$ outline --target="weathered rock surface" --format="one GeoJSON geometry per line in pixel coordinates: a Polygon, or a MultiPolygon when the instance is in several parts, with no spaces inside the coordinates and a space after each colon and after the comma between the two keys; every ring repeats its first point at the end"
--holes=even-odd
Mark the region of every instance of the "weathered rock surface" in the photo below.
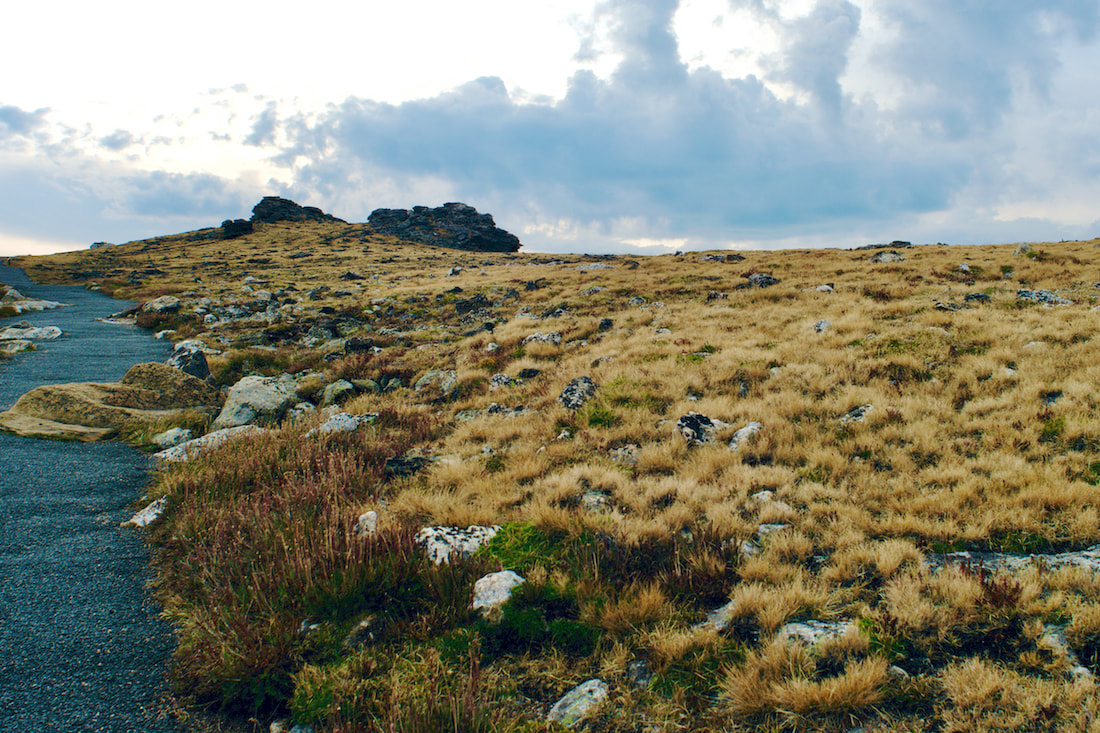
{"type": "Polygon", "coordinates": [[[62,330],[56,326],[35,327],[25,322],[10,326],[0,331],[0,341],[55,340],[63,335],[62,330]]]}
{"type": "Polygon", "coordinates": [[[595,395],[597,386],[589,376],[582,376],[574,379],[568,384],[556,400],[564,407],[570,410],[577,410],[595,395]]]}
{"type": "Polygon", "coordinates": [[[722,430],[730,427],[730,425],[722,421],[711,418],[696,412],[690,412],[677,420],[677,428],[686,440],[695,445],[700,445],[712,441],[717,433],[722,430]]]}
{"type": "Polygon", "coordinates": [[[510,598],[514,590],[525,582],[524,578],[512,571],[506,570],[486,575],[477,580],[474,587],[473,610],[488,612],[501,606],[510,598]]]}
{"type": "Polygon", "coordinates": [[[193,435],[190,429],[176,427],[157,434],[153,436],[153,443],[162,449],[174,447],[193,439],[193,435]]]}
{"type": "Polygon", "coordinates": [[[342,220],[325,213],[317,207],[304,207],[290,200],[274,196],[266,196],[252,210],[251,222],[270,223],[285,221],[312,221],[346,223],[342,220]]]}
{"type": "Polygon", "coordinates": [[[158,519],[163,513],[167,507],[168,502],[167,497],[162,497],[154,501],[138,512],[133,515],[129,520],[123,522],[121,526],[128,527],[145,527],[158,519]]]}
{"type": "Polygon", "coordinates": [[[551,721],[556,722],[570,729],[576,728],[606,700],[609,694],[609,688],[601,679],[591,679],[576,687],[559,700],[550,710],[547,717],[551,721]]]}
{"type": "Polygon", "coordinates": [[[316,428],[309,431],[305,437],[312,437],[318,435],[325,435],[333,433],[352,432],[368,425],[374,424],[378,417],[378,413],[370,413],[359,415],[352,415],[342,412],[331,416],[316,428]]]}
{"type": "Polygon", "coordinates": [[[1072,301],[1061,297],[1054,293],[1048,290],[1035,290],[1019,289],[1017,292],[1017,299],[1041,303],[1047,305],[1071,305],[1072,301]]]}
{"type": "Polygon", "coordinates": [[[0,427],[17,434],[83,440],[99,440],[128,424],[178,419],[185,410],[215,408],[221,400],[218,391],[196,378],[163,364],[147,363],[133,366],[119,383],[74,383],[37,387],[21,397],[10,410],[0,414],[0,427]]]}
{"type": "Polygon", "coordinates": [[[263,434],[265,430],[253,425],[246,425],[209,432],[204,436],[186,442],[171,448],[155,453],[153,457],[159,460],[167,462],[181,462],[189,460],[204,452],[212,450],[232,440],[263,434]]]}
{"type": "Polygon", "coordinates": [[[141,309],[145,313],[168,314],[175,313],[180,310],[182,305],[180,299],[174,296],[162,296],[143,305],[141,309]]]}
{"type": "Polygon", "coordinates": [[[415,206],[412,210],[398,209],[378,209],[371,213],[367,222],[379,233],[425,244],[475,251],[517,252],[521,245],[517,237],[497,227],[491,215],[478,213],[474,208],[462,203],[447,203],[440,207],[415,206]]]}
{"type": "Polygon", "coordinates": [[[466,528],[454,527],[425,527],[417,534],[417,543],[423,546],[429,558],[436,564],[449,563],[452,558],[462,558],[469,557],[481,547],[489,542],[501,529],[500,525],[488,526],[478,526],[474,525],[466,528]]]}
{"type": "Polygon", "coordinates": [[[457,385],[458,381],[457,372],[453,370],[441,370],[433,369],[424,374],[414,385],[415,392],[421,392],[433,386],[437,387],[441,396],[445,399],[450,397],[457,385]]]}
{"type": "Polygon", "coordinates": [[[167,361],[167,365],[182,371],[201,380],[205,380],[210,374],[208,363],[202,343],[195,340],[189,340],[178,343],[167,361]]]}
{"type": "Polygon", "coordinates": [[[271,377],[249,376],[243,378],[230,388],[224,407],[212,425],[215,430],[253,423],[258,421],[277,422],[288,409],[298,402],[295,381],[290,377],[275,378],[271,377]]]}
{"type": "Polygon", "coordinates": [[[753,421],[735,432],[729,444],[730,450],[737,450],[750,439],[758,433],[763,427],[761,423],[753,421]]]}

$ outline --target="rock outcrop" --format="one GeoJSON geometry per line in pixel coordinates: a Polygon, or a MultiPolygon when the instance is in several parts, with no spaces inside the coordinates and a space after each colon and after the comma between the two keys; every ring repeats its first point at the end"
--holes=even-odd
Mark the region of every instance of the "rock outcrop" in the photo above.
{"type": "Polygon", "coordinates": [[[251,222],[257,223],[270,223],[286,221],[317,221],[324,222],[347,223],[343,220],[325,213],[320,208],[308,206],[303,207],[293,201],[274,196],[266,196],[252,210],[251,222]]]}
{"type": "Polygon", "coordinates": [[[19,398],[11,409],[0,414],[0,427],[16,434],[91,441],[108,437],[119,429],[135,423],[170,422],[190,410],[213,410],[221,400],[217,390],[196,378],[163,364],[147,363],[133,366],[119,383],[72,383],[37,387],[19,398]]]}
{"type": "Polygon", "coordinates": [[[475,208],[462,203],[447,203],[440,207],[417,206],[410,210],[402,209],[378,209],[370,214],[368,221],[376,232],[424,244],[442,246],[472,251],[515,252],[522,246],[518,238],[508,232],[497,227],[491,215],[478,213],[475,208]]]}
{"type": "Polygon", "coordinates": [[[224,407],[212,425],[215,430],[240,426],[257,422],[277,422],[289,408],[298,402],[296,384],[292,377],[277,378],[257,376],[247,376],[240,380],[230,388],[224,407]]]}

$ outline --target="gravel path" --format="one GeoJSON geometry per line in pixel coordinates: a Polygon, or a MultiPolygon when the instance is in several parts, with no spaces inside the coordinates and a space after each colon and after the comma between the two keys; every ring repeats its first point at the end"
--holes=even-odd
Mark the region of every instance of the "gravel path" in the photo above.
{"type": "MultiPolygon", "coordinates": [[[[163,712],[170,704],[164,673],[173,638],[143,589],[149,579],[148,554],[138,534],[117,525],[129,515],[126,506],[140,495],[150,460],[136,450],[114,443],[86,444],[26,439],[0,433],[0,731],[146,731],[153,733],[184,731],[189,728],[163,712]]],[[[165,360],[170,346],[134,327],[98,323],[93,320],[129,306],[80,288],[35,287],[17,270],[0,266],[0,279],[30,296],[71,303],[72,307],[4,319],[0,325],[22,320],[61,327],[66,335],[56,342],[40,342],[39,349],[0,363],[0,410],[9,407],[19,395],[39,384],[73,381],[115,381],[135,362],[165,360]]]]}

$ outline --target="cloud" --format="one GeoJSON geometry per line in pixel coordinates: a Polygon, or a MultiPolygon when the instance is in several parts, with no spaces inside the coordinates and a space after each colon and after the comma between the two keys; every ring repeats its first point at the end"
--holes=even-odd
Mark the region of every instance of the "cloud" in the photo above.
{"type": "Polygon", "coordinates": [[[0,105],[0,140],[14,136],[24,136],[42,127],[45,123],[45,116],[49,110],[44,108],[32,112],[28,112],[12,105],[0,105]]]}
{"type": "Polygon", "coordinates": [[[128,147],[135,142],[134,136],[130,132],[123,130],[117,130],[110,134],[99,138],[99,142],[102,147],[115,152],[120,151],[128,147]]]}

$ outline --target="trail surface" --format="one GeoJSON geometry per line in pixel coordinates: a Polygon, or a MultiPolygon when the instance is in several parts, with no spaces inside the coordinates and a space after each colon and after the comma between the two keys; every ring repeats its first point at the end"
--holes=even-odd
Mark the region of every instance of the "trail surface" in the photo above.
{"type": "MultiPolygon", "coordinates": [[[[172,642],[170,630],[146,595],[145,584],[149,579],[148,554],[138,534],[117,525],[129,515],[126,506],[140,495],[149,465],[146,455],[115,442],[87,444],[26,439],[0,433],[0,731],[144,731],[164,733],[187,730],[163,712],[168,693],[164,672],[172,642]]],[[[77,287],[34,286],[19,270],[0,266],[0,279],[29,296],[68,303],[72,306],[0,320],[0,327],[20,320],[61,327],[66,334],[57,341],[39,342],[39,350],[0,363],[0,410],[9,408],[21,394],[40,384],[76,381],[117,381],[133,363],[165,360],[170,346],[136,327],[99,323],[94,320],[130,305],[77,287]]]]}

